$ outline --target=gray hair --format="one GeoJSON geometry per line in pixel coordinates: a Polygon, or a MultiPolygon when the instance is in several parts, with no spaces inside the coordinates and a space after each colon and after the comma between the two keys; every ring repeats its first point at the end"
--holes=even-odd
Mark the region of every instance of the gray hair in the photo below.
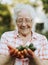
{"type": "Polygon", "coordinates": [[[14,21],[16,21],[18,12],[22,11],[24,9],[30,14],[32,19],[34,20],[36,16],[35,10],[34,7],[28,4],[17,4],[14,8],[14,13],[13,17],[14,21]]]}

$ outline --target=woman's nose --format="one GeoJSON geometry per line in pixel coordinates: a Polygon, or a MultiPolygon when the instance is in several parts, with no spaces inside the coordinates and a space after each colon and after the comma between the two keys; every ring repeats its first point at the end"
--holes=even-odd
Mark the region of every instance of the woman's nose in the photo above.
{"type": "Polygon", "coordinates": [[[25,18],[22,23],[23,26],[26,26],[26,23],[25,18]]]}
{"type": "Polygon", "coordinates": [[[24,21],[22,24],[22,26],[26,26],[26,22],[24,21]]]}

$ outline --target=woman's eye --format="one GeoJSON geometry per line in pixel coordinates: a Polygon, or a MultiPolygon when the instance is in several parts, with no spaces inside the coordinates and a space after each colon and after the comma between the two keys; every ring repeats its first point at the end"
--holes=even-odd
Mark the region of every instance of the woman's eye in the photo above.
{"type": "Polygon", "coordinates": [[[31,22],[33,20],[31,19],[26,19],[26,22],[31,22]]]}
{"type": "Polygon", "coordinates": [[[26,22],[29,22],[28,18],[27,20],[26,18],[26,22]]]}
{"type": "Polygon", "coordinates": [[[21,22],[22,20],[23,19],[18,20],[21,22]]]}
{"type": "Polygon", "coordinates": [[[22,19],[17,20],[20,22],[21,22],[24,20],[22,19]]]}

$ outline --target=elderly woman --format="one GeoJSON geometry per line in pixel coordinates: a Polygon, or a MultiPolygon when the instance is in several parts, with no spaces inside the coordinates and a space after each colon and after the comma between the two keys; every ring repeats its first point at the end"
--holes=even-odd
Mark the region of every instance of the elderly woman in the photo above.
{"type": "Polygon", "coordinates": [[[47,65],[48,61],[47,58],[48,60],[48,52],[47,45],[47,41],[46,37],[42,35],[32,31],[33,22],[35,15],[34,16],[34,11],[33,7],[32,7],[29,5],[21,4],[17,4],[19,5],[16,5],[14,12],[15,10],[14,19],[16,22],[17,30],[6,32],[2,35],[1,39],[0,50],[0,65],[47,65]],[[21,46],[20,45],[24,47],[27,45],[28,47],[31,42],[36,48],[36,50],[34,52],[30,49],[24,49],[22,52],[17,49],[17,47],[21,46]]]}

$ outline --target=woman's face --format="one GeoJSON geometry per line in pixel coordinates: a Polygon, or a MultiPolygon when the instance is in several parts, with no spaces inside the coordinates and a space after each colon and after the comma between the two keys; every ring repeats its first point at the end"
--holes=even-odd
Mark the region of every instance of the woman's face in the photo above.
{"type": "Polygon", "coordinates": [[[18,13],[17,22],[18,31],[22,34],[25,35],[30,34],[32,27],[32,21],[31,16],[27,11],[23,10],[22,11],[18,13]]]}

